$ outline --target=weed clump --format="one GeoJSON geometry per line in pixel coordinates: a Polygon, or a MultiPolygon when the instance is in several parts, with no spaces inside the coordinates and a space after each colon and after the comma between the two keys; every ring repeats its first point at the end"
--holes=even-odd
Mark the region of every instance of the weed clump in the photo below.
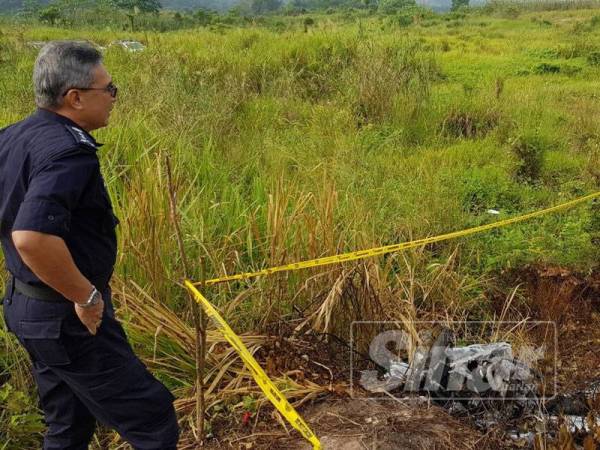
{"type": "Polygon", "coordinates": [[[593,51],[588,54],[587,59],[588,63],[591,65],[596,66],[600,66],[600,51],[593,51]]]}
{"type": "Polygon", "coordinates": [[[0,436],[4,442],[3,448],[35,448],[39,446],[39,434],[45,429],[42,418],[36,407],[35,401],[25,392],[20,391],[16,389],[10,384],[7,383],[0,386],[0,411],[2,411],[2,420],[0,426],[0,436]]]}
{"type": "Polygon", "coordinates": [[[549,63],[541,63],[534,68],[534,73],[539,74],[537,75],[549,74],[553,74],[560,73],[561,69],[562,68],[558,65],[549,63]]]}
{"type": "Polygon", "coordinates": [[[590,207],[590,219],[588,225],[586,226],[586,230],[590,235],[591,242],[594,246],[598,246],[600,249],[600,202],[594,202],[590,207]]]}
{"type": "MultiPolygon", "coordinates": [[[[566,50],[559,48],[541,48],[539,49],[535,49],[527,52],[530,56],[538,58],[551,59],[555,59],[561,57],[560,53],[566,50]]],[[[568,56],[562,56],[566,58],[568,56]]]]}
{"type": "Polygon", "coordinates": [[[540,177],[542,170],[546,145],[545,141],[536,135],[521,135],[513,141],[511,148],[512,153],[516,156],[518,162],[515,172],[515,177],[518,181],[531,183],[537,181],[540,177]]]}
{"type": "Polygon", "coordinates": [[[535,17],[531,19],[532,22],[537,24],[541,26],[552,26],[552,24],[550,21],[536,17],[535,17]]]}
{"type": "MultiPolygon", "coordinates": [[[[500,2],[497,2],[497,6],[495,8],[492,6],[495,10],[498,16],[505,19],[516,19],[520,17],[521,11],[517,6],[508,4],[509,5],[500,5],[500,2]]],[[[495,2],[489,2],[492,4],[495,2]]]]}
{"type": "Polygon", "coordinates": [[[400,107],[400,102],[404,111],[408,108],[415,108],[426,100],[429,95],[430,84],[439,72],[436,62],[429,53],[423,51],[419,43],[409,43],[399,48],[390,47],[379,49],[362,48],[363,56],[356,60],[353,72],[349,73],[349,78],[346,82],[350,87],[349,93],[358,127],[371,123],[380,123],[392,117],[396,106],[400,107]]]}
{"type": "Polygon", "coordinates": [[[450,137],[471,139],[483,137],[498,126],[501,117],[497,111],[487,111],[480,113],[476,113],[461,111],[453,111],[447,116],[442,125],[443,133],[450,137]]]}
{"type": "Polygon", "coordinates": [[[477,215],[482,214],[489,209],[496,209],[505,212],[517,211],[521,206],[521,198],[518,186],[510,179],[510,175],[501,167],[487,167],[485,168],[474,168],[464,172],[460,188],[463,206],[465,210],[472,214],[477,215]]]}

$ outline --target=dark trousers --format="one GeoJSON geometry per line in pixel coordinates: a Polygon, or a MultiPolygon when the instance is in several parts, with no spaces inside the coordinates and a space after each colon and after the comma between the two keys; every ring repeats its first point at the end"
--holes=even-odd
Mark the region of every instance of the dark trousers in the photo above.
{"type": "Polygon", "coordinates": [[[109,289],[102,293],[106,305],[102,325],[93,337],[77,318],[72,302],[50,302],[33,299],[16,292],[10,286],[4,300],[4,314],[6,325],[28,352],[33,364],[33,374],[37,384],[41,403],[48,429],[44,439],[44,450],[86,450],[94,432],[96,420],[114,429],[137,450],[176,450],[179,433],[173,402],[174,398],[164,385],[154,378],[132,351],[122,327],[115,318],[109,289]]]}

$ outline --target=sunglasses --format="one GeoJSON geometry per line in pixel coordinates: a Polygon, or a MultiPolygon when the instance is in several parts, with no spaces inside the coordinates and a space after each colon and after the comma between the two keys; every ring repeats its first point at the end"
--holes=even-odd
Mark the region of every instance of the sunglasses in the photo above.
{"type": "Polygon", "coordinates": [[[88,88],[72,87],[68,89],[64,92],[63,97],[67,95],[68,91],[72,89],[75,89],[83,91],[94,90],[99,90],[108,92],[113,98],[116,98],[118,91],[118,89],[116,85],[114,85],[111,81],[106,87],[98,88],[88,88]]]}

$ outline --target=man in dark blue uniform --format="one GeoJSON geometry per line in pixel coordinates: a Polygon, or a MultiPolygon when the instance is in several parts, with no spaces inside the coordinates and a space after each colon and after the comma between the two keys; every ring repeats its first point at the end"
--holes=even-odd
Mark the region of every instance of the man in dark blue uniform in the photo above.
{"type": "Polygon", "coordinates": [[[9,287],[4,299],[4,317],[8,329],[15,334],[30,356],[48,428],[44,441],[44,450],[86,450],[95,430],[96,420],[114,429],[137,450],[176,450],[179,433],[171,393],[153,377],[134,354],[119,322],[115,319],[109,283],[116,259],[116,218],[101,175],[97,151],[99,145],[88,132],[107,125],[117,92],[97,50],[86,43],[63,41],[46,44],[37,58],[34,71],[34,88],[38,110],[31,116],[0,131],[0,238],[7,268],[10,273],[9,287]]]}

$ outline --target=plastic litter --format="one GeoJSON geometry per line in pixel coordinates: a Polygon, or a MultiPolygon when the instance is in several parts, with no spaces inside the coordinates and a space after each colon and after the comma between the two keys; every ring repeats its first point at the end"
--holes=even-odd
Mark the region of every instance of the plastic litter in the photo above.
{"type": "Polygon", "coordinates": [[[114,45],[119,46],[130,52],[139,52],[144,51],[146,47],[141,43],[137,41],[127,40],[119,40],[112,42],[111,46],[112,45],[114,45]]]}

